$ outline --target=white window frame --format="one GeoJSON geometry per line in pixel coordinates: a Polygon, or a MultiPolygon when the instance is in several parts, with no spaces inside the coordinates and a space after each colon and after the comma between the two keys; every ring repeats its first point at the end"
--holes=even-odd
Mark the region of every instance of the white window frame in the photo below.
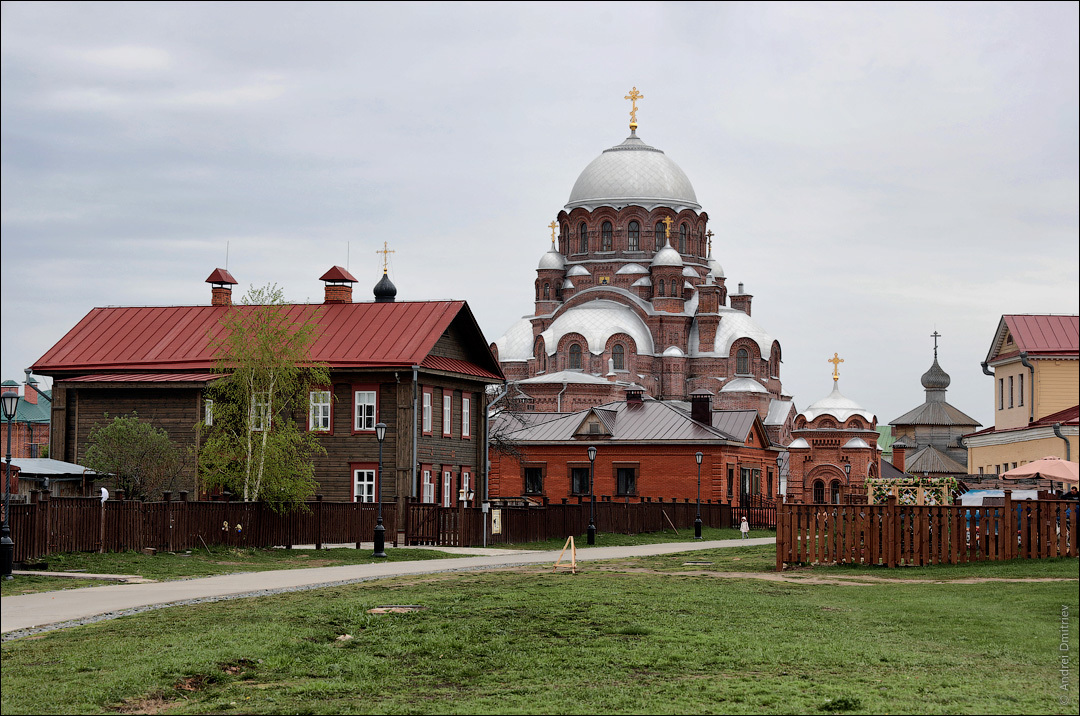
{"type": "Polygon", "coordinates": [[[264,391],[252,394],[249,412],[249,427],[252,432],[262,432],[266,430],[268,426],[269,410],[269,393],[264,391]]]}
{"type": "Polygon", "coordinates": [[[424,391],[422,401],[423,406],[422,413],[422,433],[432,433],[432,393],[428,391],[424,391]]]}
{"type": "Polygon", "coordinates": [[[376,470],[373,468],[355,468],[353,471],[353,490],[354,502],[375,503],[375,498],[376,470]]]}
{"type": "Polygon", "coordinates": [[[422,503],[429,504],[435,503],[435,486],[432,477],[432,471],[428,469],[423,470],[422,493],[422,503]]]}
{"type": "Polygon", "coordinates": [[[462,401],[462,407],[461,411],[462,415],[462,426],[461,430],[462,438],[471,438],[471,399],[463,396],[462,401]]]}
{"type": "Polygon", "coordinates": [[[442,433],[444,437],[450,437],[452,434],[452,393],[444,393],[443,398],[443,412],[442,416],[443,422],[442,433]]]}
{"type": "Polygon", "coordinates": [[[377,390],[354,390],[354,423],[353,428],[354,432],[369,431],[374,431],[377,420],[377,390]]]}
{"type": "Polygon", "coordinates": [[[211,399],[204,399],[204,423],[208,426],[213,426],[213,409],[214,401],[211,399]]]}
{"type": "Polygon", "coordinates": [[[452,473],[451,471],[443,471],[442,507],[450,507],[452,503],[453,490],[452,473]]]}
{"type": "Polygon", "coordinates": [[[309,430],[319,432],[330,432],[331,428],[331,408],[332,402],[330,390],[312,390],[309,394],[309,430]]]}

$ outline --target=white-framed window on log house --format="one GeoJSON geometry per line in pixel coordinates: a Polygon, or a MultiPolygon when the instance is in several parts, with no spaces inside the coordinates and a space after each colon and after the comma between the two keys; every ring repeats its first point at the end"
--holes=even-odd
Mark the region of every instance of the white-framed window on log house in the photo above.
{"type": "Polygon", "coordinates": [[[375,426],[378,421],[377,400],[377,386],[371,385],[353,385],[353,392],[354,399],[353,408],[353,432],[374,432],[375,426]]]}
{"type": "Polygon", "coordinates": [[[214,401],[211,399],[204,399],[204,423],[208,426],[213,426],[213,407],[214,401]]]}
{"type": "Polygon", "coordinates": [[[249,426],[251,431],[256,432],[261,432],[267,429],[269,414],[269,394],[266,392],[258,392],[252,395],[251,404],[249,412],[249,426]]]}
{"type": "Polygon", "coordinates": [[[421,501],[426,504],[433,504],[435,501],[435,487],[432,470],[430,465],[424,465],[422,469],[421,501]]]}
{"type": "Polygon", "coordinates": [[[442,418],[442,435],[449,438],[452,434],[452,393],[448,391],[444,391],[443,397],[442,418]]]}
{"type": "Polygon", "coordinates": [[[470,500],[470,492],[472,488],[471,481],[471,468],[463,466],[461,474],[462,495],[464,500],[470,500]]]}
{"type": "Polygon", "coordinates": [[[464,439],[471,439],[471,398],[464,396],[462,398],[461,419],[462,417],[461,436],[464,439]]]}
{"type": "Polygon", "coordinates": [[[376,471],[377,466],[364,464],[362,465],[355,464],[352,466],[353,480],[353,498],[354,502],[358,502],[371,503],[375,501],[376,471]]]}
{"type": "Polygon", "coordinates": [[[433,389],[430,387],[424,387],[422,390],[422,433],[426,435],[431,435],[433,428],[433,418],[432,414],[433,408],[433,389]]]}
{"type": "Polygon", "coordinates": [[[442,507],[448,507],[452,506],[453,483],[452,472],[448,470],[444,470],[442,474],[443,475],[442,484],[442,507]]]}
{"type": "Polygon", "coordinates": [[[331,390],[310,390],[309,397],[309,413],[308,430],[318,432],[331,432],[331,390]]]}

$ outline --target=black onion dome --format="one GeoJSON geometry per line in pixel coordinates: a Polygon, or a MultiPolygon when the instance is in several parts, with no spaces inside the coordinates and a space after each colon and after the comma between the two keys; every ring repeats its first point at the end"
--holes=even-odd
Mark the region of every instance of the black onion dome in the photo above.
{"type": "Polygon", "coordinates": [[[922,375],[921,382],[924,388],[928,390],[942,390],[948,388],[951,382],[951,378],[940,366],[935,355],[933,364],[927,372],[922,375]]]}
{"type": "Polygon", "coordinates": [[[382,277],[373,290],[375,298],[375,302],[394,302],[397,292],[396,287],[385,272],[382,277]]]}

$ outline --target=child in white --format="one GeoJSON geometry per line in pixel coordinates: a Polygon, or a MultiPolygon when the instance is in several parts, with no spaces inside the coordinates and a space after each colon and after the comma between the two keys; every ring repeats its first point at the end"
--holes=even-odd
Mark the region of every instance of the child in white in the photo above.
{"type": "Polygon", "coordinates": [[[750,528],[746,517],[743,517],[740,525],[741,539],[749,539],[749,534],[750,528]]]}

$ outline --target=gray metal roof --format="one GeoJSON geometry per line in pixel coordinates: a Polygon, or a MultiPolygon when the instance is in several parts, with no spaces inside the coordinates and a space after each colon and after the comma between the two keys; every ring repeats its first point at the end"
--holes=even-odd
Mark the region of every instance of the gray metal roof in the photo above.
{"type": "Polygon", "coordinates": [[[909,456],[905,461],[905,469],[909,474],[933,473],[967,474],[967,467],[930,445],[909,456]]]}
{"type": "Polygon", "coordinates": [[[29,477],[34,475],[49,476],[70,476],[95,475],[99,473],[77,464],[46,458],[12,458],[12,468],[18,468],[21,475],[29,477]]]}
{"type": "Polygon", "coordinates": [[[895,426],[906,425],[936,425],[981,426],[979,422],[945,401],[928,401],[899,417],[892,420],[890,424],[895,426]]]}

